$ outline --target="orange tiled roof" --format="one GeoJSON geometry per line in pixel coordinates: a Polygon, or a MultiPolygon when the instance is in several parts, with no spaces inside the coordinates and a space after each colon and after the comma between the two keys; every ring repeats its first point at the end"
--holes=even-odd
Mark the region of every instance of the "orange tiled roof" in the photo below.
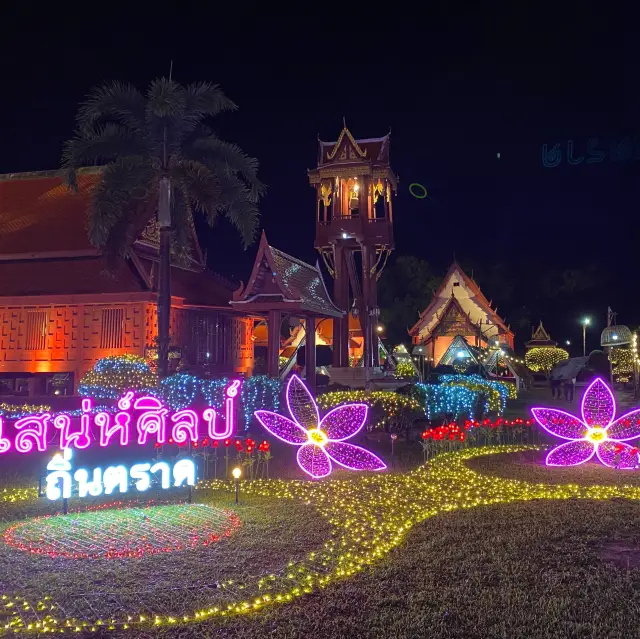
{"type": "Polygon", "coordinates": [[[78,193],[70,191],[61,178],[47,174],[13,178],[9,176],[0,179],[0,254],[20,254],[44,252],[89,250],[92,248],[87,237],[87,228],[86,219],[91,191],[99,179],[99,173],[86,173],[78,176],[78,193]]]}
{"type": "Polygon", "coordinates": [[[107,269],[106,259],[101,256],[63,259],[39,259],[0,261],[0,297],[95,294],[110,293],[134,293],[148,290],[132,265],[125,260],[120,260],[112,272],[107,269]]]}
{"type": "MultiPolygon", "coordinates": [[[[119,259],[111,272],[107,267],[107,259],[100,255],[89,255],[93,249],[87,237],[87,214],[92,190],[99,180],[99,169],[81,171],[78,177],[78,192],[71,191],[59,176],[51,173],[0,176],[0,256],[21,256],[0,261],[0,297],[149,292],[149,288],[131,260],[119,259]],[[69,256],[69,251],[87,252],[87,256],[69,256]],[[45,252],[46,257],[33,256],[45,252]]],[[[232,296],[232,285],[224,283],[210,271],[191,271],[172,267],[172,296],[184,298],[187,303],[226,307],[232,296]]],[[[148,275],[151,271],[151,260],[139,256],[148,275]]]]}
{"type": "MultiPolygon", "coordinates": [[[[199,271],[190,270],[176,267],[171,268],[171,296],[183,298],[186,304],[228,307],[233,294],[234,287],[232,283],[225,283],[212,272],[207,270],[199,271]]],[[[153,261],[146,258],[141,258],[141,262],[148,275],[152,272],[153,261]]]]}

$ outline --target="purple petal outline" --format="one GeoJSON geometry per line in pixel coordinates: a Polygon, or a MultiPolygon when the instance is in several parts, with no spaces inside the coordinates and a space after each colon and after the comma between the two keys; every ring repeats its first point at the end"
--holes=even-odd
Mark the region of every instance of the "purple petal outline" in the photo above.
{"type": "Polygon", "coordinates": [[[613,464],[608,462],[603,456],[600,451],[603,446],[615,446],[619,445],[626,449],[631,449],[631,446],[619,440],[610,439],[603,442],[597,446],[597,456],[601,463],[606,466],[611,468],[615,468],[619,470],[633,470],[637,468],[639,458],[637,453],[635,456],[629,455],[631,458],[635,457],[635,463],[633,466],[627,465],[620,465],[616,466],[613,464]]]}
{"type": "Polygon", "coordinates": [[[582,421],[589,426],[598,425],[606,429],[612,422],[617,410],[615,399],[611,390],[607,384],[605,383],[603,379],[598,377],[589,386],[582,397],[581,406],[581,411],[582,421]],[[594,387],[601,385],[607,392],[611,401],[612,411],[605,423],[600,423],[596,420],[592,420],[585,415],[585,404],[588,398],[594,390],[594,387]]]}
{"type": "Polygon", "coordinates": [[[539,407],[530,408],[534,418],[539,425],[553,436],[572,441],[582,439],[588,430],[588,426],[576,416],[564,411],[555,408],[539,407]],[[568,437],[555,432],[545,425],[535,412],[537,411],[546,411],[567,417],[579,423],[584,429],[584,433],[578,432],[576,437],[568,437]]]}
{"type": "Polygon", "coordinates": [[[314,479],[321,479],[328,476],[332,471],[331,457],[325,452],[323,448],[314,444],[309,443],[299,447],[297,454],[297,461],[300,468],[314,479]],[[310,446],[313,450],[314,456],[319,452],[323,455],[326,460],[327,465],[327,469],[326,473],[320,474],[315,473],[312,465],[311,470],[306,468],[301,458],[309,449],[310,446]]]}
{"type": "MultiPolygon", "coordinates": [[[[607,435],[610,439],[622,442],[632,440],[640,437],[640,409],[636,409],[629,412],[612,422],[607,428],[607,435]],[[636,415],[635,426],[638,430],[632,436],[622,437],[620,435],[624,434],[625,427],[622,422],[634,415],[636,415]],[[620,432],[616,433],[614,429],[619,426],[621,427],[620,432]]],[[[629,428],[630,431],[634,426],[634,423],[629,428]]]]}
{"type": "Polygon", "coordinates": [[[575,440],[564,443],[556,447],[549,452],[545,460],[545,465],[552,467],[567,467],[580,465],[587,462],[592,459],[596,452],[596,447],[590,441],[582,439],[575,440]],[[551,463],[549,460],[552,455],[558,451],[573,444],[577,444],[578,443],[583,443],[591,445],[591,451],[590,455],[581,461],[573,464],[564,463],[558,464],[551,463]]]}
{"type": "Polygon", "coordinates": [[[306,386],[298,376],[294,374],[291,377],[287,385],[286,398],[287,406],[289,413],[297,424],[306,430],[309,429],[317,428],[320,421],[318,406],[313,397],[306,386]],[[315,412],[315,423],[311,425],[300,424],[292,408],[290,400],[291,392],[291,388],[293,384],[299,385],[307,395],[315,412]]]}
{"type": "Polygon", "coordinates": [[[255,416],[265,429],[274,436],[284,442],[292,445],[301,446],[308,442],[308,435],[306,430],[297,423],[285,417],[273,412],[264,410],[259,410],[254,412],[255,416]],[[266,416],[276,419],[273,421],[282,421],[288,424],[292,430],[292,433],[296,433],[295,429],[299,429],[301,441],[293,441],[292,439],[288,439],[278,433],[273,427],[268,425],[265,421],[266,416]]]}
{"type": "Polygon", "coordinates": [[[322,419],[318,428],[324,432],[330,441],[337,442],[341,442],[353,437],[361,431],[366,422],[368,414],[368,405],[364,404],[347,404],[338,406],[327,413],[322,419]],[[347,409],[353,409],[356,408],[364,408],[364,416],[359,426],[352,433],[340,438],[331,437],[329,433],[324,425],[326,420],[335,413],[347,409]]]}
{"type": "MultiPolygon", "coordinates": [[[[379,458],[377,456],[366,449],[352,444],[341,442],[330,442],[325,446],[325,451],[332,461],[350,470],[359,471],[365,470],[376,471],[385,470],[387,467],[385,463],[379,458]],[[358,466],[350,465],[338,457],[347,451],[339,452],[337,456],[332,450],[334,447],[341,451],[342,447],[346,447],[357,450],[359,454],[364,454],[364,457],[368,457],[371,462],[371,466],[358,466]]],[[[363,462],[366,464],[370,462],[363,462]]]]}

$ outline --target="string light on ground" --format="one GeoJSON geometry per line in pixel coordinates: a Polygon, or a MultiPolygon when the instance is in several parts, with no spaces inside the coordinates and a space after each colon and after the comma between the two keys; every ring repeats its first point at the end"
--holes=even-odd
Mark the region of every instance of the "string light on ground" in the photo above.
{"type": "MultiPolygon", "coordinates": [[[[409,474],[368,475],[348,481],[341,480],[320,482],[269,480],[246,482],[242,488],[248,494],[299,501],[314,509],[331,524],[333,531],[323,545],[300,561],[290,563],[281,570],[244,583],[235,583],[228,589],[221,583],[221,597],[211,601],[211,605],[177,614],[175,610],[123,611],[105,620],[88,607],[82,618],[67,616],[50,594],[33,601],[19,595],[4,593],[0,600],[5,630],[16,633],[67,632],[89,632],[97,628],[132,631],[132,637],[158,626],[173,625],[184,626],[198,622],[248,613],[259,614],[265,607],[286,604],[306,594],[319,591],[335,582],[357,574],[381,559],[405,540],[408,532],[417,524],[438,514],[495,504],[544,499],[609,499],[616,498],[640,500],[640,488],[615,484],[610,486],[551,485],[502,478],[478,473],[469,468],[465,462],[475,457],[497,453],[511,453],[534,450],[530,445],[474,448],[440,455],[427,465],[409,474]]],[[[200,490],[223,489],[232,494],[234,484],[213,481],[200,484],[200,490]]]]}
{"type": "Polygon", "coordinates": [[[80,559],[104,559],[140,557],[154,554],[172,552],[209,545],[231,535],[240,525],[239,517],[230,511],[202,504],[176,504],[172,505],[152,505],[142,508],[115,508],[110,505],[64,516],[59,515],[38,517],[13,525],[3,533],[4,542],[14,548],[37,555],[46,555],[53,558],[80,559]]]}

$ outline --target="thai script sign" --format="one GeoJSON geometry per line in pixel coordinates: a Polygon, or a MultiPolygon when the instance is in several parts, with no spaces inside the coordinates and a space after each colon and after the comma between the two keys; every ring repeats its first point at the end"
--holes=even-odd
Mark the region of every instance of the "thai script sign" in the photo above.
{"type": "Polygon", "coordinates": [[[570,165],[603,163],[607,158],[613,162],[625,162],[640,158],[640,138],[632,139],[629,135],[619,139],[612,139],[609,144],[604,143],[597,137],[590,138],[586,144],[575,144],[573,140],[567,141],[566,147],[561,143],[542,145],[542,165],[548,168],[554,168],[560,165],[563,160],[570,165]]]}
{"type": "Polygon", "coordinates": [[[89,496],[96,497],[103,494],[110,495],[117,491],[122,494],[127,493],[131,482],[137,491],[144,492],[150,488],[152,476],[159,475],[161,489],[167,489],[184,485],[191,486],[195,485],[196,469],[194,461],[187,458],[180,459],[172,466],[163,460],[152,463],[137,463],[128,468],[123,465],[111,466],[105,469],[95,468],[90,472],[84,468],[78,469],[72,475],[71,470],[72,449],[68,448],[56,454],[47,466],[47,470],[45,495],[50,500],[67,499],[71,497],[73,479],[77,484],[78,496],[82,498],[89,496]]]}
{"type": "Polygon", "coordinates": [[[13,447],[18,453],[45,452],[50,442],[59,435],[57,446],[60,450],[47,465],[45,496],[51,500],[71,498],[74,481],[80,498],[128,492],[131,486],[142,493],[151,487],[152,478],[158,478],[161,489],[183,486],[194,486],[196,479],[196,466],[191,458],[182,458],[171,464],[165,461],[137,463],[129,467],[122,465],[91,469],[79,468],[72,472],[73,449],[87,449],[95,440],[102,448],[114,443],[124,446],[134,443],[144,445],[153,440],[155,444],[197,442],[202,436],[214,440],[225,440],[233,435],[235,423],[235,402],[241,382],[235,379],[225,390],[224,416],[219,416],[214,408],[206,407],[199,413],[192,409],[187,409],[171,412],[159,398],[147,395],[136,398],[133,391],[125,393],[117,403],[117,410],[112,413],[102,410],[94,412],[91,399],[83,398],[80,417],[76,417],[64,412],[53,415],[48,412],[28,415],[13,422],[15,433],[13,442],[5,435],[3,421],[0,417],[0,454],[9,452],[13,447]]]}
{"type": "Polygon", "coordinates": [[[13,425],[16,432],[13,442],[5,436],[3,421],[0,417],[0,454],[8,452],[13,446],[17,452],[27,454],[35,450],[46,452],[51,433],[59,433],[59,449],[71,448],[84,449],[89,447],[95,439],[103,448],[115,442],[123,446],[128,446],[133,435],[138,445],[146,445],[151,438],[161,445],[170,441],[180,444],[190,441],[198,441],[202,429],[206,432],[204,436],[214,440],[228,439],[234,432],[235,402],[241,381],[236,379],[225,389],[225,419],[220,419],[215,409],[208,407],[198,413],[194,410],[188,409],[171,412],[158,397],[148,396],[135,397],[133,392],[127,392],[117,403],[117,412],[111,413],[106,411],[92,412],[92,399],[82,399],[82,413],[78,419],[66,413],[55,414],[43,413],[29,415],[15,421],[13,425]]]}

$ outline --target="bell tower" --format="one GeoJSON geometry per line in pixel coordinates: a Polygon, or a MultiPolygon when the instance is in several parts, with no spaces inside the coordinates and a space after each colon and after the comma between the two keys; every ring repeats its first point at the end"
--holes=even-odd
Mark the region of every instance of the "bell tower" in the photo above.
{"type": "Polygon", "coordinates": [[[315,188],[317,193],[315,245],[334,280],[333,300],[337,307],[348,313],[343,319],[333,319],[333,367],[349,367],[349,313],[358,318],[364,339],[364,366],[370,368],[379,365],[377,324],[379,315],[377,303],[377,281],[394,246],[391,193],[397,190],[397,179],[390,167],[389,156],[390,133],[383,137],[356,140],[345,126],[336,142],[319,142],[317,168],[308,171],[311,186],[315,188]]]}

